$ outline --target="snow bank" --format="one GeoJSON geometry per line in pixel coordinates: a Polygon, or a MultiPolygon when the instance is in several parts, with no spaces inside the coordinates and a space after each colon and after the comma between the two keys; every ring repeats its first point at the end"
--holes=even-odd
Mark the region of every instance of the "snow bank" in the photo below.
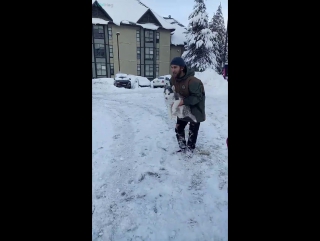
{"type": "Polygon", "coordinates": [[[112,78],[100,78],[96,79],[92,79],[92,92],[102,92],[100,93],[109,92],[116,92],[118,88],[113,85],[114,81],[114,79],[112,78]]]}
{"type": "Polygon", "coordinates": [[[112,93],[110,94],[117,93],[129,93],[127,94],[134,93],[148,91],[153,91],[156,89],[152,89],[148,87],[141,88],[137,85],[140,81],[140,85],[147,85],[147,84],[151,85],[150,81],[145,77],[138,76],[132,75],[128,75],[129,78],[131,78],[131,83],[132,89],[128,89],[121,87],[121,88],[113,86],[114,80],[113,78],[104,78],[92,79],[92,92],[95,94],[100,94],[102,95],[112,93]],[[138,82],[135,81],[138,80],[138,82]]]}
{"type": "MultiPolygon", "coordinates": [[[[138,83],[141,85],[152,85],[152,83],[145,77],[133,75],[128,75],[129,78],[131,78],[131,83],[132,89],[118,88],[113,85],[115,79],[111,78],[101,78],[92,80],[92,92],[111,93],[130,93],[135,92],[146,91],[146,89],[151,90],[147,87],[139,88],[138,83]]],[[[222,75],[217,74],[213,69],[208,69],[203,72],[196,72],[194,75],[202,81],[205,87],[206,95],[209,96],[228,96],[228,82],[224,79],[222,75]]],[[[151,89],[156,91],[160,91],[162,90],[156,89],[151,89]]]]}
{"type": "Polygon", "coordinates": [[[211,96],[228,95],[228,81],[224,79],[222,75],[217,74],[214,69],[208,69],[203,72],[196,72],[195,75],[198,78],[202,81],[205,87],[206,95],[207,95],[211,96]]]}
{"type": "MultiPolygon", "coordinates": [[[[114,84],[114,78],[100,78],[96,79],[93,79],[92,82],[92,92],[97,93],[103,94],[108,93],[125,93],[123,92],[131,91],[130,89],[115,87],[114,84]]],[[[133,87],[133,80],[131,80],[132,85],[133,87]]]]}

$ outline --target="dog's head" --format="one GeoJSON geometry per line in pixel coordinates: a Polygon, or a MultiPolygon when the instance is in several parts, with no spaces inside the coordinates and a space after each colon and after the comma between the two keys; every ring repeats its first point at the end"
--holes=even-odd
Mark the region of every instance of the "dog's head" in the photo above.
{"type": "Polygon", "coordinates": [[[166,100],[171,99],[174,97],[174,92],[172,88],[170,87],[172,86],[165,86],[164,91],[164,96],[166,100]]]}

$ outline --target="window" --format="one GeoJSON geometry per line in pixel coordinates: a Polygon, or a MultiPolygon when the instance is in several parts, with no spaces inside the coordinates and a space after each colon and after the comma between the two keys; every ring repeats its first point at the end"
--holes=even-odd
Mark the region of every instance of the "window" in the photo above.
{"type": "Polygon", "coordinates": [[[154,73],[153,75],[153,69],[154,71],[153,66],[154,65],[145,65],[145,77],[153,77],[154,73]]]}
{"type": "Polygon", "coordinates": [[[137,30],[136,33],[136,41],[140,43],[140,30],[137,30]]]}
{"type": "Polygon", "coordinates": [[[159,60],[159,48],[157,48],[156,51],[156,60],[159,60]]]}
{"type": "Polygon", "coordinates": [[[153,39],[153,31],[147,30],[145,30],[145,42],[147,43],[154,42],[153,39]]]}
{"type": "Polygon", "coordinates": [[[114,63],[110,63],[110,75],[114,75],[114,63]]]}
{"type": "Polygon", "coordinates": [[[148,60],[153,60],[153,48],[145,48],[145,59],[148,60]]]}
{"type": "Polygon", "coordinates": [[[110,27],[108,27],[108,37],[109,41],[112,41],[112,28],[110,27]]]}
{"type": "Polygon", "coordinates": [[[105,49],[104,44],[95,44],[95,57],[97,58],[101,57],[105,57],[105,49]]]}
{"type": "Polygon", "coordinates": [[[160,37],[160,33],[158,31],[156,34],[156,43],[159,43],[160,37]]]}
{"type": "Polygon", "coordinates": [[[96,63],[97,71],[97,75],[100,76],[98,75],[102,76],[100,75],[106,76],[106,67],[105,63],[96,63]]]}
{"type": "Polygon", "coordinates": [[[111,45],[109,45],[109,50],[110,58],[113,58],[113,46],[111,45]]]}
{"type": "Polygon", "coordinates": [[[140,47],[137,47],[137,59],[140,59],[141,57],[140,47]]]}
{"type": "Polygon", "coordinates": [[[156,65],[156,77],[159,76],[159,65],[156,65]]]}
{"type": "Polygon", "coordinates": [[[140,76],[141,76],[141,68],[140,64],[137,64],[137,75],[140,76]]]}
{"type": "Polygon", "coordinates": [[[95,39],[104,39],[104,35],[103,26],[95,25],[93,27],[93,34],[95,39]]]}

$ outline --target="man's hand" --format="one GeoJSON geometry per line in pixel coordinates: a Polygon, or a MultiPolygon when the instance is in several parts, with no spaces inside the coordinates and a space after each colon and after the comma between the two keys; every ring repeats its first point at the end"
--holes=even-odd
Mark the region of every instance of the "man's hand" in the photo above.
{"type": "Polygon", "coordinates": [[[183,99],[182,98],[178,106],[184,105],[183,99]]]}

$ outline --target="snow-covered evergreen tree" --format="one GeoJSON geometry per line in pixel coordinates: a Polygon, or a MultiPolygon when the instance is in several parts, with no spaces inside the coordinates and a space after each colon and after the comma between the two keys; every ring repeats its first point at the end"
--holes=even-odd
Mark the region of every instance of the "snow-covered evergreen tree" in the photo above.
{"type": "Polygon", "coordinates": [[[222,74],[223,66],[223,59],[225,55],[225,50],[226,30],[224,22],[224,20],[222,12],[222,8],[221,4],[220,4],[209,25],[210,30],[216,34],[214,34],[213,43],[213,48],[214,54],[216,58],[215,67],[215,69],[218,74],[222,74]]]}
{"type": "Polygon", "coordinates": [[[212,32],[209,28],[208,19],[208,15],[206,12],[206,8],[204,0],[195,0],[193,11],[189,17],[189,23],[186,35],[187,43],[185,46],[185,50],[182,56],[184,59],[188,67],[194,68],[197,71],[203,71],[208,68],[214,68],[215,64],[215,59],[213,48],[213,42],[214,36],[212,32]]]}

